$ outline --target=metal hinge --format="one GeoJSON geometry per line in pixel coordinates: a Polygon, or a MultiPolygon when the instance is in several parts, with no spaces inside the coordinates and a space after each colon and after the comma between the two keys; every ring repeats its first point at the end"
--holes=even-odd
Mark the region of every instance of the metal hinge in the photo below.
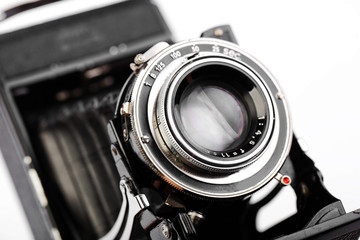
{"type": "Polygon", "coordinates": [[[146,62],[147,62],[153,57],[161,51],[169,46],[169,44],[165,42],[159,42],[153,46],[143,54],[141,53],[137,54],[134,59],[134,63],[131,63],[130,66],[131,70],[135,72],[136,73],[143,67],[146,62]]]}

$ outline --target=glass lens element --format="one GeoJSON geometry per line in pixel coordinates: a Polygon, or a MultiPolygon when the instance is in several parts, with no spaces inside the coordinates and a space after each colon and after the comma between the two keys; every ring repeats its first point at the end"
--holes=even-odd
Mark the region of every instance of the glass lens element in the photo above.
{"type": "Polygon", "coordinates": [[[186,88],[180,98],[179,107],[180,117],[185,134],[191,142],[201,147],[211,151],[227,151],[237,146],[244,132],[245,126],[248,122],[248,118],[246,110],[242,102],[240,97],[235,95],[232,91],[222,84],[213,85],[201,83],[196,85],[191,84],[186,88]]]}

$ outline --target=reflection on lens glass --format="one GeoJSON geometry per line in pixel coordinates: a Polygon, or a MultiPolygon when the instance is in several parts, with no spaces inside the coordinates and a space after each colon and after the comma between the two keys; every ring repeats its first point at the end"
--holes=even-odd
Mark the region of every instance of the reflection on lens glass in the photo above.
{"type": "Polygon", "coordinates": [[[247,116],[245,108],[239,97],[236,97],[231,91],[219,86],[198,84],[194,88],[190,85],[183,93],[180,99],[179,109],[180,117],[185,133],[191,141],[202,147],[211,151],[226,151],[239,145],[239,141],[244,131],[244,127],[247,123],[247,116]]]}

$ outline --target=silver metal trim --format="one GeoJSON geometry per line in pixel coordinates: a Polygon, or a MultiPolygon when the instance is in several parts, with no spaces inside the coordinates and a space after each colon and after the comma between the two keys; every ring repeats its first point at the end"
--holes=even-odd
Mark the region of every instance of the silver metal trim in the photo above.
{"type": "Polygon", "coordinates": [[[131,187],[130,180],[125,177],[123,177],[120,182],[120,188],[122,195],[123,200],[119,214],[111,230],[107,234],[100,238],[100,240],[112,240],[117,238],[120,233],[119,239],[124,240],[130,239],[131,233],[133,226],[133,221],[136,215],[144,209],[150,205],[145,195],[141,194],[135,195],[131,187]]]}
{"type": "MultiPolygon", "coordinates": [[[[276,98],[276,93],[281,92],[279,86],[269,72],[261,64],[248,54],[239,49],[237,45],[217,39],[212,39],[203,38],[199,39],[185,41],[171,46],[163,50],[147,62],[147,66],[139,71],[134,86],[131,99],[132,108],[131,124],[135,139],[140,149],[140,151],[153,169],[157,173],[165,180],[177,188],[191,193],[205,197],[220,198],[226,198],[239,196],[251,193],[264,185],[272,179],[277,173],[281,167],[289,153],[292,139],[292,128],[289,115],[288,107],[284,98],[280,99],[276,98]],[[274,138],[258,157],[265,159],[273,159],[275,154],[277,159],[271,170],[267,171],[263,177],[246,188],[229,190],[228,192],[204,190],[201,186],[188,184],[182,181],[180,176],[170,174],[161,161],[165,159],[158,159],[156,153],[150,148],[148,144],[142,142],[141,137],[149,133],[144,131],[143,127],[140,123],[140,118],[145,116],[139,116],[140,101],[142,88],[145,87],[143,82],[160,59],[183,47],[196,45],[197,44],[210,44],[217,46],[226,47],[237,51],[238,56],[226,56],[220,53],[210,53],[215,57],[219,56],[238,62],[248,68],[261,78],[261,75],[265,75],[271,82],[270,96],[274,104],[274,119],[273,136],[274,138]],[[249,60],[245,63],[241,58],[243,55],[249,60]],[[261,69],[261,74],[255,70],[261,69]],[[279,112],[279,106],[281,110],[281,116],[279,112]],[[278,118],[282,121],[281,126],[278,118]]],[[[194,180],[206,183],[222,185],[225,189],[229,183],[239,183],[251,178],[263,170],[267,163],[263,160],[261,161],[256,161],[252,164],[235,172],[225,176],[219,176],[215,174],[204,174],[199,171],[193,171],[183,166],[175,165],[181,172],[194,180]]],[[[148,101],[148,123],[151,129],[151,133],[159,148],[165,149],[166,144],[161,143],[161,138],[155,136],[159,130],[151,110],[155,109],[158,93],[153,93],[154,89],[161,89],[167,78],[183,64],[186,60],[183,56],[175,60],[163,71],[157,77],[151,89],[148,101]],[[173,69],[168,68],[171,64],[173,69]]],[[[164,157],[168,158],[166,152],[164,157]]],[[[199,55],[203,54],[200,51],[199,55]]]]}
{"type": "Polygon", "coordinates": [[[199,60],[192,59],[192,62],[181,69],[177,74],[175,78],[170,81],[167,81],[163,86],[157,101],[157,112],[164,127],[165,128],[162,134],[164,141],[168,144],[168,148],[173,149],[182,156],[184,160],[188,160],[192,163],[209,170],[213,169],[214,170],[223,171],[237,169],[244,167],[242,163],[247,162],[246,165],[256,160],[259,153],[265,149],[273,129],[274,112],[272,107],[268,107],[269,114],[268,119],[270,119],[268,129],[264,139],[254,152],[244,158],[241,154],[236,160],[228,161],[224,161],[213,159],[194,150],[193,147],[188,144],[177,129],[172,127],[170,132],[170,126],[175,126],[176,124],[172,116],[172,106],[169,97],[175,94],[174,89],[177,83],[184,75],[187,72],[195,67],[204,63],[223,63],[235,66],[240,70],[245,72],[252,79],[257,82],[266,99],[267,103],[272,103],[272,100],[263,82],[253,73],[242,65],[231,60],[213,57],[203,58],[198,57],[199,60]],[[190,153],[187,153],[180,145],[177,140],[181,142],[190,153]],[[166,112],[170,114],[165,115],[165,107],[166,108],[166,112]],[[203,161],[209,162],[207,164],[203,162],[203,161]],[[217,168],[214,164],[218,166],[217,168]]]}
{"type": "Polygon", "coordinates": [[[136,55],[134,59],[134,63],[132,63],[130,64],[130,68],[135,72],[136,72],[143,67],[143,64],[150,60],[152,58],[157,54],[167,47],[169,46],[169,44],[165,42],[159,42],[146,51],[145,53],[141,54],[141,53],[136,55]]]}
{"type": "Polygon", "coordinates": [[[285,186],[286,186],[290,185],[292,180],[290,176],[286,175],[282,175],[281,173],[277,173],[275,177],[273,178],[276,179],[278,182],[279,180],[279,183],[285,186]]]}

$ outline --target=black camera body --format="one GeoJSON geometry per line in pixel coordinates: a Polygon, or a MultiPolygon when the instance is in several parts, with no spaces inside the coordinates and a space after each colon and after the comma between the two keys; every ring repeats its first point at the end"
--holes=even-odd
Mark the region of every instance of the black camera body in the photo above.
{"type": "Polygon", "coordinates": [[[104,235],[113,225],[120,210],[121,200],[119,185],[120,179],[112,159],[106,125],[113,115],[119,91],[131,72],[129,64],[138,51],[143,51],[159,41],[172,41],[170,32],[156,6],[146,1],[126,1],[75,15],[48,22],[28,28],[5,34],[0,37],[1,67],[0,73],[1,83],[1,150],[19,195],[35,239],[52,239],[59,235],[64,239],[97,239],[104,235]]]}
{"type": "Polygon", "coordinates": [[[0,147],[36,239],[118,239],[218,239],[223,238],[254,239],[335,239],[358,239],[359,233],[360,215],[356,212],[345,214],[341,201],[330,194],[323,185],[321,174],[301,149],[293,132],[285,98],[274,78],[257,60],[240,49],[229,26],[219,26],[204,32],[200,38],[173,44],[170,32],[155,5],[145,1],[127,1],[121,3],[79,14],[0,36],[1,120],[1,132],[0,147]],[[263,232],[258,231],[255,223],[259,211],[285,187],[294,189],[297,199],[297,213],[263,232]],[[251,201],[252,194],[276,182],[260,201],[251,201]]]}
{"type": "Polygon", "coordinates": [[[234,45],[236,41],[229,26],[219,26],[204,32],[202,38],[181,42],[174,45],[159,43],[142,54],[138,54],[131,65],[133,72],[120,93],[115,112],[115,117],[108,126],[113,156],[124,185],[123,196],[150,198],[150,201],[142,200],[137,212],[131,218],[138,218],[140,222],[149,222],[148,210],[153,214],[151,225],[142,225],[154,240],[171,233],[174,238],[187,239],[230,238],[237,235],[240,239],[273,239],[345,214],[342,204],[323,187],[321,175],[312,162],[303,152],[292,133],[291,124],[284,96],[276,82],[261,64],[234,45]],[[291,185],[297,197],[298,213],[264,232],[257,232],[255,221],[258,211],[281,191],[281,187],[291,185]],[[260,202],[253,204],[250,200],[250,195],[267,184],[272,180],[280,182],[260,202]],[[162,229],[166,226],[166,234],[162,229]]]}

